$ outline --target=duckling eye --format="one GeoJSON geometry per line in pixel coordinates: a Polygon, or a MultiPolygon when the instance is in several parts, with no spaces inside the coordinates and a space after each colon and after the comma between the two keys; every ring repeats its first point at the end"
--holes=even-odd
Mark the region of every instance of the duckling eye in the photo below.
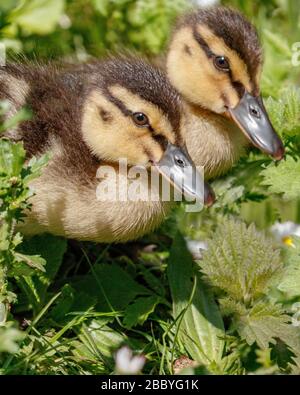
{"type": "Polygon", "coordinates": [[[143,113],[139,112],[132,114],[133,121],[134,121],[136,125],[141,126],[149,126],[149,120],[147,116],[143,113]]]}
{"type": "Polygon", "coordinates": [[[224,71],[228,72],[230,69],[230,67],[228,59],[224,56],[215,56],[214,59],[214,64],[216,68],[222,71],[224,71]]]}

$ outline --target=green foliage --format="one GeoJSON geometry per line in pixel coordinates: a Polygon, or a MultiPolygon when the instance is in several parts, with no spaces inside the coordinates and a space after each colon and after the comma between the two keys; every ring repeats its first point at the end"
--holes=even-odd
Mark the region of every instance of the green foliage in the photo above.
{"type": "Polygon", "coordinates": [[[272,119],[273,124],[276,130],[283,136],[293,137],[300,135],[300,92],[299,88],[290,87],[281,91],[279,100],[275,100],[270,97],[266,102],[266,106],[270,115],[272,119]]]}
{"type": "Polygon", "coordinates": [[[280,281],[277,287],[280,291],[284,294],[285,298],[290,299],[294,298],[300,295],[300,264],[299,266],[300,260],[300,239],[296,237],[293,243],[295,248],[286,248],[284,252],[285,258],[285,263],[284,272],[280,281]]]}
{"type": "Polygon", "coordinates": [[[148,317],[155,309],[160,300],[158,296],[151,296],[147,297],[142,297],[138,298],[131,304],[127,307],[125,313],[124,324],[127,328],[131,328],[139,324],[142,325],[146,321],[148,317]]]}
{"type": "Polygon", "coordinates": [[[282,265],[279,252],[274,249],[272,240],[266,238],[261,232],[257,232],[253,224],[248,227],[243,223],[232,220],[224,220],[208,244],[208,250],[204,255],[201,265],[201,270],[208,279],[211,284],[224,292],[234,300],[242,302],[246,305],[268,292],[268,287],[273,277],[282,269],[282,265]]]}
{"type": "MultiPolygon", "coordinates": [[[[266,238],[264,234],[257,231],[253,225],[247,226],[243,223],[231,220],[223,221],[222,226],[216,232],[208,244],[208,249],[200,263],[201,270],[205,275],[211,285],[217,288],[222,314],[231,318],[231,333],[236,333],[250,346],[256,343],[261,349],[267,349],[279,339],[286,347],[290,347],[293,353],[298,356],[300,352],[300,330],[291,324],[291,319],[280,305],[272,300],[270,287],[276,282],[283,281],[278,286],[279,290],[287,279],[287,275],[283,269],[283,265],[280,258],[279,251],[274,250],[274,246],[272,240],[266,238]]],[[[295,363],[294,359],[289,358],[291,363],[295,363]]]]}
{"type": "Polygon", "coordinates": [[[28,56],[32,56],[34,51],[38,50],[40,56],[48,57],[50,48],[53,57],[69,55],[74,56],[81,60],[87,58],[90,54],[97,56],[109,50],[118,50],[124,46],[151,54],[158,54],[164,47],[173,22],[176,16],[190,5],[188,0],[154,0],[150,2],[146,0],[78,0],[74,1],[56,0],[41,0],[27,1],[13,1],[4,6],[0,5],[0,15],[2,15],[3,41],[8,47],[18,51],[22,49],[28,56]]]}
{"type": "Polygon", "coordinates": [[[188,353],[197,361],[205,365],[218,365],[221,360],[224,346],[224,342],[220,339],[224,334],[224,328],[222,319],[220,313],[211,293],[197,272],[190,254],[187,250],[183,238],[179,235],[175,238],[171,253],[168,268],[168,276],[172,295],[173,305],[173,313],[179,337],[188,353]]]}
{"type": "Polygon", "coordinates": [[[286,161],[279,166],[272,164],[262,171],[261,173],[264,178],[262,185],[266,185],[271,193],[278,194],[282,194],[283,198],[287,200],[291,200],[299,198],[300,194],[300,180],[299,176],[300,172],[300,161],[295,161],[292,157],[288,157],[286,161]]]}
{"type": "MultiPolygon", "coordinates": [[[[28,182],[33,178],[38,176],[40,168],[46,161],[45,156],[35,163],[33,167],[31,163],[25,164],[25,152],[21,143],[12,143],[5,139],[0,139],[0,193],[1,199],[0,214],[0,302],[3,308],[8,311],[10,303],[16,299],[16,295],[8,290],[7,278],[32,274],[35,269],[44,271],[45,261],[40,257],[36,255],[26,255],[19,252],[16,249],[22,241],[22,237],[20,233],[15,231],[15,227],[18,221],[22,220],[24,210],[29,209],[29,204],[28,200],[32,194],[29,188],[28,182]]],[[[5,314],[2,321],[6,322],[6,316],[5,314]]]]}

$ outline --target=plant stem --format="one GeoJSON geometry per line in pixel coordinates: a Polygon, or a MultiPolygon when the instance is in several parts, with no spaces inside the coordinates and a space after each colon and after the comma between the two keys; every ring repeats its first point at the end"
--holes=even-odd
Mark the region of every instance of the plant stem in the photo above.
{"type": "Polygon", "coordinates": [[[4,325],[6,321],[7,317],[7,313],[9,308],[9,302],[7,298],[7,275],[6,277],[7,271],[7,267],[4,262],[1,262],[0,265],[0,326],[4,325]]]}

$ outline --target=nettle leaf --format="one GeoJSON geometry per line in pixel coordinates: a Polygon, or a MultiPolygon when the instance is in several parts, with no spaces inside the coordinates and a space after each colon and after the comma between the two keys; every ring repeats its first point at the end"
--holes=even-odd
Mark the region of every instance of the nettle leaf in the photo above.
{"type": "Polygon", "coordinates": [[[272,344],[276,344],[276,339],[279,339],[288,346],[297,358],[300,354],[300,328],[292,325],[290,317],[286,315],[279,305],[274,305],[265,301],[259,301],[244,315],[236,315],[233,322],[240,336],[251,346],[255,341],[262,349],[268,348],[272,344]]]}
{"type": "Polygon", "coordinates": [[[288,156],[286,160],[279,165],[272,164],[262,171],[261,174],[263,177],[262,185],[268,186],[268,190],[272,193],[278,194],[282,194],[283,198],[289,200],[295,199],[299,198],[300,194],[300,161],[295,161],[292,157],[288,156]]]}
{"type": "Polygon", "coordinates": [[[123,321],[125,326],[129,329],[139,324],[142,325],[146,321],[148,317],[155,309],[157,305],[160,301],[160,298],[156,296],[150,296],[148,297],[142,297],[138,298],[131,304],[126,308],[125,313],[124,319],[123,321]]]}
{"type": "Polygon", "coordinates": [[[224,292],[234,300],[248,303],[251,299],[255,299],[267,292],[274,275],[279,273],[283,266],[280,257],[280,251],[274,249],[273,240],[267,238],[263,233],[256,230],[254,224],[247,227],[245,223],[236,221],[232,219],[228,220],[224,219],[208,244],[208,250],[203,253],[203,260],[199,263],[202,271],[210,283],[224,292]]]}
{"type": "Polygon", "coordinates": [[[266,106],[275,128],[281,135],[294,136],[300,134],[300,89],[292,86],[280,92],[280,99],[275,101],[272,97],[266,100],[266,106]]]}
{"type": "Polygon", "coordinates": [[[187,249],[185,241],[181,235],[177,235],[172,246],[168,267],[168,276],[173,302],[173,317],[177,320],[176,324],[179,331],[179,337],[190,356],[195,360],[206,365],[215,362],[219,364],[221,360],[224,346],[224,341],[220,339],[225,336],[223,321],[219,310],[211,292],[202,280],[190,253],[187,249]],[[190,304],[189,303],[195,278],[197,283],[194,295],[190,304]]]}
{"type": "Polygon", "coordinates": [[[235,325],[241,337],[246,340],[249,345],[252,345],[255,341],[262,349],[268,348],[270,343],[275,343],[275,337],[281,338],[281,337],[289,327],[288,323],[289,321],[289,317],[283,314],[283,312],[279,306],[259,301],[246,313],[248,314],[236,316],[234,320],[235,325]]]}
{"type": "Polygon", "coordinates": [[[280,291],[284,293],[287,298],[292,298],[300,295],[300,238],[294,238],[293,243],[295,248],[285,248],[285,256],[284,260],[286,263],[284,270],[279,283],[277,287],[280,291]]]}

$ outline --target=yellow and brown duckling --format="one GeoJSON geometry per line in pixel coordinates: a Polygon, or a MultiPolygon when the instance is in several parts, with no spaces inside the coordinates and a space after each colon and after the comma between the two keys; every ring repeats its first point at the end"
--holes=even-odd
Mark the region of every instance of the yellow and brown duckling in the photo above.
{"type": "Polygon", "coordinates": [[[196,164],[204,166],[206,178],[210,178],[218,176],[226,172],[241,155],[249,142],[277,160],[283,159],[284,151],[283,144],[273,128],[269,119],[260,94],[260,80],[262,68],[262,50],[255,27],[238,11],[223,7],[213,7],[206,9],[198,9],[180,18],[174,30],[170,43],[167,55],[166,64],[167,74],[173,85],[180,93],[188,104],[188,130],[186,140],[188,151],[196,164]]]}
{"type": "MultiPolygon", "coordinates": [[[[95,195],[98,186],[97,171],[101,166],[110,165],[117,169],[119,158],[126,158],[129,166],[154,164],[166,177],[171,177],[166,168],[173,167],[172,184],[181,186],[183,168],[190,166],[193,170],[190,179],[185,179],[184,192],[204,199],[207,204],[211,204],[214,198],[213,193],[207,184],[202,192],[195,183],[195,177],[200,178],[185,148],[182,104],[179,96],[162,72],[140,59],[132,58],[114,58],[102,62],[98,61],[69,70],[48,66],[13,64],[0,68],[0,99],[9,100],[11,107],[8,118],[24,106],[29,107],[33,115],[31,120],[22,122],[15,128],[6,132],[6,137],[16,141],[23,141],[29,158],[34,155],[38,156],[50,151],[51,158],[40,177],[31,184],[36,194],[31,198],[32,208],[20,229],[26,234],[34,234],[46,232],[77,239],[101,242],[125,241],[139,237],[152,230],[160,224],[172,203],[160,201],[99,201],[95,195]]],[[[149,185],[146,181],[141,188],[148,192],[149,185]]],[[[118,188],[123,188],[124,183],[118,178],[118,188]]]]}

